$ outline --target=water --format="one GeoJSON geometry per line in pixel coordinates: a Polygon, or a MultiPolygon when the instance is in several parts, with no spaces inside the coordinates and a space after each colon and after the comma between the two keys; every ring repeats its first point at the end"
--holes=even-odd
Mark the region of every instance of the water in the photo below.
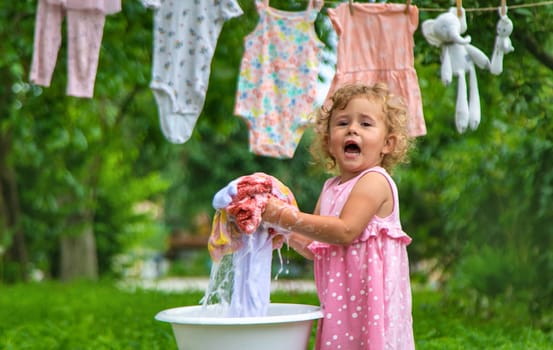
{"type": "Polygon", "coordinates": [[[242,235],[243,244],[241,249],[231,254],[226,255],[218,262],[213,263],[210,275],[210,280],[205,294],[200,303],[205,306],[216,304],[221,305],[221,316],[234,317],[246,317],[265,316],[270,302],[271,269],[272,263],[272,239],[264,225],[260,225],[257,231],[250,235],[242,235]]]}

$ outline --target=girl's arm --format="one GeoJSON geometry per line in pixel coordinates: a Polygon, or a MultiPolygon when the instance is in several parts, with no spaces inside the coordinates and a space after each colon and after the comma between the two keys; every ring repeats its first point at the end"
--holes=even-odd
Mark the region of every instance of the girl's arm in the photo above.
{"type": "Polygon", "coordinates": [[[393,209],[393,198],[390,186],[384,176],[375,172],[367,172],[357,183],[353,188],[342,211],[338,217],[303,213],[275,198],[270,198],[263,216],[263,220],[300,234],[310,239],[332,244],[345,245],[351,244],[362,232],[367,226],[370,220],[376,215],[383,217],[389,216],[393,209]]]}
{"type": "MultiPolygon", "coordinates": [[[[312,260],[315,258],[312,252],[308,247],[311,242],[314,240],[298,233],[292,232],[287,237],[287,241],[289,246],[293,248],[294,250],[307,259],[312,260]]],[[[314,214],[318,215],[320,211],[319,207],[320,205],[320,197],[317,202],[315,207],[314,214]]],[[[295,207],[293,211],[296,211],[295,207]]]]}

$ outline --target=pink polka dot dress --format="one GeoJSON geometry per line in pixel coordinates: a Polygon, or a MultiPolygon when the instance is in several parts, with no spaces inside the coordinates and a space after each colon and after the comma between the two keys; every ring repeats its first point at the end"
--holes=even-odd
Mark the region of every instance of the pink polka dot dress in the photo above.
{"type": "Polygon", "coordinates": [[[388,217],[382,218],[375,216],[357,239],[349,246],[333,245],[314,241],[310,246],[315,256],[314,261],[315,280],[324,317],[319,321],[316,342],[316,349],[350,350],[365,349],[414,349],[411,309],[411,295],[408,259],[406,246],[411,242],[411,238],[402,230],[400,221],[397,188],[389,174],[382,167],[374,167],[363,172],[356,177],[344,183],[340,183],[340,177],[335,177],[326,181],[321,194],[320,215],[339,216],[344,205],[352,189],[359,179],[368,172],[377,172],[385,176],[393,192],[394,202],[393,212],[388,217]]]}

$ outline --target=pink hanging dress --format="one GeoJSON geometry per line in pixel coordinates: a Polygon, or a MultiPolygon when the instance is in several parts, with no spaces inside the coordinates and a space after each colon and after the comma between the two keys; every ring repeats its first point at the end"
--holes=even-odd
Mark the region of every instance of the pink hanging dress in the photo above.
{"type": "Polygon", "coordinates": [[[328,15],[338,36],[337,59],[336,72],[327,96],[331,97],[335,90],[346,83],[358,83],[373,84],[377,82],[387,83],[392,92],[404,98],[408,106],[409,118],[409,128],[411,136],[421,136],[426,134],[426,129],[423,113],[421,93],[416,72],[414,68],[414,42],[413,35],[418,25],[418,7],[410,6],[407,13],[405,4],[383,3],[354,3],[353,16],[347,3],[342,3],[334,9],[328,9],[328,15]]]}
{"type": "Polygon", "coordinates": [[[406,247],[412,240],[402,229],[400,221],[397,187],[388,173],[382,167],[374,167],[366,170],[356,177],[344,183],[340,183],[340,177],[335,177],[327,180],[323,188],[320,199],[320,215],[329,216],[339,216],[353,188],[359,179],[368,172],[378,172],[386,178],[393,192],[394,204],[393,212],[386,218],[375,216],[362,233],[352,244],[345,246],[316,242],[311,243],[310,248],[314,254],[314,272],[317,289],[324,317],[319,321],[316,342],[316,349],[341,349],[346,350],[379,349],[414,350],[411,309],[411,295],[408,258],[406,247]]]}

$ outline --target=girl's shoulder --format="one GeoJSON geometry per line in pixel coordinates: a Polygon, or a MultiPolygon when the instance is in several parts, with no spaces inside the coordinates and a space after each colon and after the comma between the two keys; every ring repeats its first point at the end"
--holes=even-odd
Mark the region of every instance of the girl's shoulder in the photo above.
{"type": "Polygon", "coordinates": [[[369,173],[377,173],[383,176],[392,189],[396,187],[395,182],[391,176],[387,171],[387,170],[379,166],[377,166],[365,170],[357,177],[357,181],[358,180],[364,176],[369,173]]]}
{"type": "Polygon", "coordinates": [[[370,172],[374,172],[379,173],[383,175],[387,178],[390,178],[391,180],[391,177],[387,170],[384,168],[380,166],[374,166],[376,167],[369,168],[365,170],[359,175],[360,177],[370,172]]]}
{"type": "Polygon", "coordinates": [[[366,175],[370,173],[376,173],[380,174],[385,177],[388,182],[390,183],[394,183],[394,182],[391,176],[387,171],[387,170],[379,166],[374,166],[376,167],[369,168],[363,171],[355,177],[351,179],[352,183],[356,183],[362,178],[366,175]]]}

